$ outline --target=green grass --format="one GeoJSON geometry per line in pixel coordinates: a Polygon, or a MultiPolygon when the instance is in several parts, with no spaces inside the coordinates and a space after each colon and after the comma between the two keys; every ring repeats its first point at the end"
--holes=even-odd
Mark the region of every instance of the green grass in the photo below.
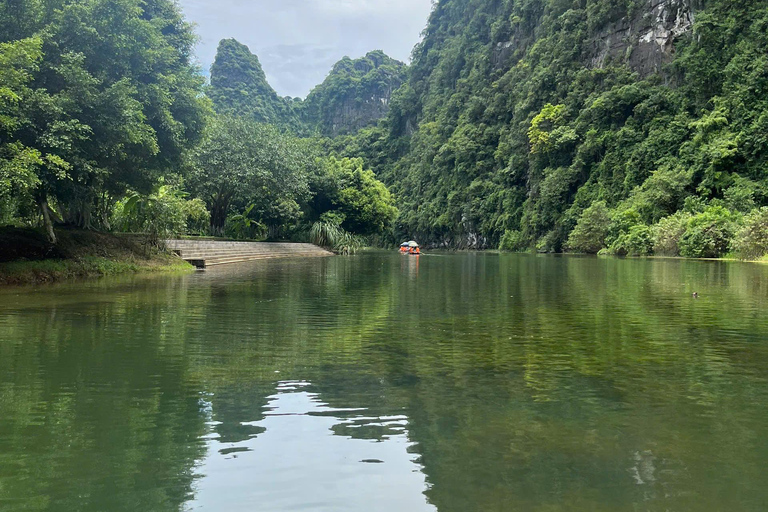
{"type": "Polygon", "coordinates": [[[191,272],[194,267],[176,256],[145,245],[140,237],[117,236],[112,234],[73,230],[58,231],[59,243],[51,247],[33,230],[0,230],[0,243],[4,243],[5,250],[0,265],[0,285],[13,285],[46,283],[76,278],[108,276],[149,272],[191,272]],[[48,259],[45,254],[52,254],[48,259]]]}
{"type": "Polygon", "coordinates": [[[20,261],[4,263],[0,263],[0,284],[10,285],[35,284],[53,282],[76,278],[114,276],[114,275],[147,272],[186,272],[193,271],[194,267],[185,261],[169,256],[159,256],[145,260],[134,259],[120,260],[114,260],[101,257],[86,257],[75,259],[52,259],[36,261],[20,261]]]}

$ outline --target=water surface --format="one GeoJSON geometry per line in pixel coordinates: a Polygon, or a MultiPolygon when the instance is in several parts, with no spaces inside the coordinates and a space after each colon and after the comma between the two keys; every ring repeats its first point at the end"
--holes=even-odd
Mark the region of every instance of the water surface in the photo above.
{"type": "Polygon", "coordinates": [[[0,511],[456,511],[764,511],[768,506],[768,266],[738,263],[481,254],[404,256],[386,253],[368,253],[354,257],[256,262],[191,275],[120,278],[44,287],[0,289],[0,511]]]}

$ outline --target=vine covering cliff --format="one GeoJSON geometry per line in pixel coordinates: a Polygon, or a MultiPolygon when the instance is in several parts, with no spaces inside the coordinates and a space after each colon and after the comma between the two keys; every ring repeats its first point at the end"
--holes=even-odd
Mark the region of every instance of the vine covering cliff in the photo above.
{"type": "Polygon", "coordinates": [[[505,238],[507,245],[555,252],[568,247],[570,237],[589,207],[597,203],[607,224],[596,247],[607,247],[631,232],[645,236],[675,215],[699,216],[714,209],[733,220],[766,203],[768,103],[768,1],[736,2],[729,0],[440,0],[434,7],[422,42],[414,50],[408,80],[395,95],[384,124],[335,144],[338,151],[366,157],[401,200],[400,232],[433,244],[463,247],[496,247],[505,238]]]}

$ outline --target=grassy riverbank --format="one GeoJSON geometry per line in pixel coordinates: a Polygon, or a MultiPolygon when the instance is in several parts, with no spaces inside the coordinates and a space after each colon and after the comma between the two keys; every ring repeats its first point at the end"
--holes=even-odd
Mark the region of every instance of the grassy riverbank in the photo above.
{"type": "Polygon", "coordinates": [[[32,229],[0,228],[0,285],[38,284],[85,277],[93,277],[144,272],[185,272],[194,270],[192,266],[172,254],[147,246],[142,238],[133,236],[118,236],[112,234],[78,230],[57,230],[58,243],[54,245],[48,242],[43,234],[32,229]]]}

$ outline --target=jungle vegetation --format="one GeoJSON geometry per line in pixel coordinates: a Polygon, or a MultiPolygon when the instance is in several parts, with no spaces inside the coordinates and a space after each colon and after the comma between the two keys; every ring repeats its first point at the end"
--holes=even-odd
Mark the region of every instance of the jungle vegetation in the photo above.
{"type": "Polygon", "coordinates": [[[387,243],[406,236],[431,246],[553,252],[759,258],[768,253],[768,65],[768,0],[734,4],[731,0],[666,0],[658,5],[639,0],[442,0],[437,2],[408,67],[376,50],[359,59],[343,58],[305,100],[280,97],[268,83],[257,57],[233,38],[221,41],[208,86],[190,59],[196,35],[171,0],[81,0],[41,4],[34,0],[10,0],[0,3],[0,224],[43,226],[52,240],[56,224],[103,230],[137,230],[163,236],[186,233],[253,238],[327,238],[335,229],[387,243]],[[666,38],[657,49],[646,35],[630,27],[643,27],[666,38]],[[627,36],[617,43],[610,35],[626,29],[627,36]]]}
{"type": "MultiPolygon", "coordinates": [[[[36,0],[0,1],[0,225],[41,226],[51,241],[56,242],[55,225],[89,230],[146,233],[152,241],[183,234],[201,234],[253,239],[309,238],[311,225],[322,218],[346,240],[361,244],[356,235],[387,235],[397,213],[388,190],[360,160],[328,159],[315,139],[297,136],[310,132],[291,100],[278,97],[267,83],[257,58],[234,40],[222,41],[209,86],[191,58],[196,36],[175,2],[168,0],[81,0],[40,3],[36,0]]],[[[390,72],[390,58],[375,52],[358,61],[345,60],[362,81],[390,72]]],[[[337,72],[325,88],[334,90],[347,85],[337,72]]],[[[324,106],[324,95],[316,93],[313,100],[324,106]]]]}
{"type": "Polygon", "coordinates": [[[395,95],[387,118],[378,126],[331,144],[333,151],[364,157],[397,195],[401,211],[396,229],[436,245],[554,252],[565,251],[640,255],[653,254],[714,257],[736,252],[752,258],[765,253],[767,186],[768,68],[766,64],[768,1],[751,2],[667,0],[654,12],[649,2],[637,0],[498,0],[442,0],[435,5],[422,41],[414,49],[408,79],[395,95]],[[600,56],[611,34],[632,24],[644,25],[660,34],[663,25],[692,26],[668,35],[663,57],[654,69],[643,68],[641,40],[630,31],[621,52],[600,56]],[[677,13],[677,20],[661,19],[677,13]]]}

